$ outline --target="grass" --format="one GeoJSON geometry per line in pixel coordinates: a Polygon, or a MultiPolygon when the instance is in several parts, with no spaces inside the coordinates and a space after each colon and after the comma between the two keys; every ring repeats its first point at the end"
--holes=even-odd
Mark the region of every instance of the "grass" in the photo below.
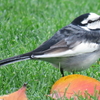
{"type": "MultiPolygon", "coordinates": [[[[100,14],[100,4],[99,0],[70,0],[0,0],[0,59],[2,59],[16,55],[28,52],[34,49],[49,38],[58,30],[64,26],[68,25],[74,18],[82,14],[89,12],[94,12],[98,14],[100,14]]],[[[29,100],[53,100],[45,95],[50,93],[51,86],[52,86],[54,82],[60,78],[61,76],[59,69],[54,68],[52,65],[46,62],[40,61],[34,61],[30,60],[28,61],[24,61],[15,63],[10,65],[4,66],[0,68],[0,95],[6,94],[15,91],[19,88],[25,83],[27,82],[28,84],[27,93],[29,100]]],[[[92,67],[86,70],[81,72],[77,72],[77,74],[81,74],[96,78],[98,80],[100,80],[100,74],[99,69],[100,71],[99,64],[99,60],[97,63],[92,65],[96,67],[92,67]]],[[[68,75],[70,73],[65,72],[65,75],[68,75]]]]}

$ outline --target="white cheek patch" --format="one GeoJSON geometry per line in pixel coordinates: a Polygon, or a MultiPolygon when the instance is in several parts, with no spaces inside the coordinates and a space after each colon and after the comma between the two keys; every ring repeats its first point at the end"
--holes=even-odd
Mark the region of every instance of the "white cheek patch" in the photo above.
{"type": "Polygon", "coordinates": [[[100,21],[95,21],[97,22],[89,23],[88,22],[87,28],[90,29],[100,29],[100,21]]]}
{"type": "Polygon", "coordinates": [[[100,29],[100,20],[98,21],[97,21],[90,23],[86,24],[88,25],[82,26],[80,27],[86,30],[89,31],[92,29],[100,29]]]}

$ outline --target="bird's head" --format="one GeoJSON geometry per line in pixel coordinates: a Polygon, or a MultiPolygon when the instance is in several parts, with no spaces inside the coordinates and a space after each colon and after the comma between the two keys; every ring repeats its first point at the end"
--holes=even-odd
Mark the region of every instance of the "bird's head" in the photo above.
{"type": "Polygon", "coordinates": [[[78,17],[72,21],[72,24],[76,25],[84,29],[89,31],[92,30],[100,30],[100,15],[98,15],[94,13],[87,13],[85,14],[84,14],[78,17]]]}

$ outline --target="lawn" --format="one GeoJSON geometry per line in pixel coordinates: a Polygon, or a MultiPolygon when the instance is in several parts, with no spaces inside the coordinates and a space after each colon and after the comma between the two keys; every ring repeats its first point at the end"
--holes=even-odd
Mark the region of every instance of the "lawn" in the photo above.
{"type": "MultiPolygon", "coordinates": [[[[65,26],[69,24],[73,19],[82,14],[90,12],[94,12],[98,14],[100,14],[100,1],[98,0],[0,0],[0,60],[20,54],[28,52],[36,48],[41,44],[52,36],[56,31],[65,26]]],[[[29,99],[30,100],[53,100],[45,95],[50,94],[51,85],[52,87],[53,83],[61,77],[59,70],[52,65],[46,62],[40,61],[27,60],[27,61],[16,62],[16,63],[0,67],[0,95],[10,93],[19,89],[24,83],[28,83],[27,91],[27,95],[29,99]]],[[[98,62],[93,65],[93,66],[86,70],[81,72],[77,72],[77,74],[81,74],[89,76],[98,79],[96,80],[100,80],[100,70],[99,59],[98,62]]],[[[65,75],[69,75],[71,73],[65,72],[65,75]]]]}

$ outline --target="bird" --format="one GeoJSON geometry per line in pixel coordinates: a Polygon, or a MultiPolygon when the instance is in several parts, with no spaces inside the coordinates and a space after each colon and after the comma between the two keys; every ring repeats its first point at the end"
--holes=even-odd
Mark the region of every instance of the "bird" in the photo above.
{"type": "Polygon", "coordinates": [[[88,68],[99,59],[100,55],[100,15],[96,14],[97,13],[89,12],[91,13],[86,13],[81,15],[77,17],[69,24],[60,29],[51,37],[46,41],[43,43],[38,47],[32,51],[16,56],[12,57],[2,60],[0,60],[0,67],[4,65],[7,65],[17,61],[28,60],[28,59],[33,60],[40,60],[45,61],[50,63],[56,67],[60,69],[61,75],[64,76],[64,71],[73,72],[73,73],[75,72],[84,70],[88,68]]]}

